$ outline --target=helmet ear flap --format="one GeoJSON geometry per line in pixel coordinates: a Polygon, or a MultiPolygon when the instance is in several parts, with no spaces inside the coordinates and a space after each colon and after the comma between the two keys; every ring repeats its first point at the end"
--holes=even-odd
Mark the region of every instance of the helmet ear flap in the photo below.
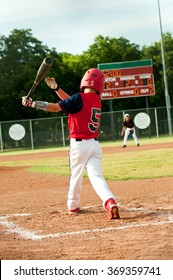
{"type": "Polygon", "coordinates": [[[81,81],[80,88],[80,89],[82,92],[85,87],[89,87],[98,91],[100,95],[103,92],[105,79],[104,76],[103,72],[96,68],[92,68],[88,70],[87,70],[83,77],[81,81]]]}

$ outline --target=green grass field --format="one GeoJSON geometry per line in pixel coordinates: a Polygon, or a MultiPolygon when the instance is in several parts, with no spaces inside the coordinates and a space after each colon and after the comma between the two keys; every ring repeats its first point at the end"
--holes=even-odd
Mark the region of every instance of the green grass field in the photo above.
{"type": "MultiPolygon", "coordinates": [[[[102,165],[103,173],[105,179],[110,180],[132,180],[150,178],[155,178],[168,177],[173,176],[173,148],[166,149],[146,150],[140,150],[140,148],[129,152],[125,153],[123,148],[120,152],[115,151],[112,153],[103,153],[102,165]]],[[[68,163],[68,156],[64,157],[55,157],[49,158],[28,160],[14,161],[1,161],[0,166],[28,166],[28,170],[31,172],[45,173],[59,175],[69,176],[70,174],[68,163]]],[[[69,146],[65,148],[58,148],[48,149],[29,151],[4,153],[0,155],[12,155],[29,153],[44,152],[54,151],[69,150],[69,146]]],[[[142,144],[173,142],[171,137],[162,138],[150,139],[142,140],[142,144]]],[[[123,142],[110,143],[101,143],[101,147],[121,147],[123,142]]],[[[135,144],[130,144],[130,140],[128,145],[133,145],[135,144]]]]}

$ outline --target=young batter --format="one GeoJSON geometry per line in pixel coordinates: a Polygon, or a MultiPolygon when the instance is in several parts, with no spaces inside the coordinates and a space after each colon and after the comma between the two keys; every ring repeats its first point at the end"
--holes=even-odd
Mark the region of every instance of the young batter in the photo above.
{"type": "Polygon", "coordinates": [[[100,123],[101,111],[101,102],[100,95],[103,91],[104,87],[104,76],[103,72],[95,68],[93,68],[86,71],[81,81],[80,88],[81,92],[70,96],[60,88],[54,78],[46,78],[45,81],[50,88],[54,89],[61,100],[57,103],[50,103],[43,101],[34,101],[26,99],[26,96],[22,97],[22,104],[25,106],[52,112],[64,111],[68,116],[68,125],[70,136],[70,169],[71,173],[67,204],[68,208],[68,212],[70,215],[77,214],[80,210],[80,198],[82,186],[83,174],[85,169],[86,169],[89,179],[95,191],[102,201],[103,206],[108,213],[109,219],[119,218],[119,211],[115,197],[109,188],[102,174],[101,160],[102,154],[101,148],[98,139],[98,131],[100,123]]]}

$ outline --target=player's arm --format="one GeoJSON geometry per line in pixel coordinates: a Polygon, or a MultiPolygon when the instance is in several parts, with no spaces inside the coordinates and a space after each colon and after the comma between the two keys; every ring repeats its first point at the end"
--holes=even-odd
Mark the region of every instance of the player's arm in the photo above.
{"type": "Polygon", "coordinates": [[[69,98],[70,96],[64,91],[60,88],[56,90],[55,91],[57,95],[58,95],[61,100],[64,100],[69,98]]]}
{"type": "Polygon", "coordinates": [[[32,99],[31,98],[27,99],[25,95],[23,98],[22,96],[22,102],[23,106],[28,107],[29,107],[42,110],[50,112],[58,112],[62,110],[59,104],[60,103],[51,103],[44,101],[32,101],[32,99]]]}
{"type": "Polygon", "coordinates": [[[68,114],[73,114],[78,112],[82,109],[83,105],[82,99],[80,94],[75,94],[69,98],[62,100],[57,103],[51,103],[44,101],[32,101],[32,99],[31,98],[27,99],[26,96],[22,97],[22,102],[23,106],[42,110],[50,112],[57,112],[62,111],[68,114]]]}
{"type": "Polygon", "coordinates": [[[59,104],[60,103],[48,103],[47,110],[45,111],[52,112],[58,112],[62,110],[59,104]]]}
{"type": "Polygon", "coordinates": [[[67,93],[60,88],[55,79],[55,78],[48,77],[44,79],[46,80],[45,81],[48,86],[52,89],[54,90],[61,100],[64,100],[70,97],[67,93]]]}

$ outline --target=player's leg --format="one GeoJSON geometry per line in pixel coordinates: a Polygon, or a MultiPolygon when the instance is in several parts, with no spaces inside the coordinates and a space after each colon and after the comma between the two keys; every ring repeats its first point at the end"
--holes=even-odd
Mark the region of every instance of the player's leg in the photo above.
{"type": "Polygon", "coordinates": [[[126,129],[125,131],[123,143],[123,147],[126,147],[127,146],[127,142],[130,131],[129,133],[129,129],[126,129]]]}
{"type": "Polygon", "coordinates": [[[134,131],[132,135],[135,142],[136,146],[139,146],[139,142],[137,137],[135,129],[134,130],[134,131]]]}
{"type": "Polygon", "coordinates": [[[74,139],[70,139],[70,155],[69,164],[71,173],[70,180],[67,205],[69,210],[69,213],[73,213],[73,211],[79,208],[80,201],[80,197],[82,185],[83,175],[85,169],[86,163],[88,158],[87,157],[83,151],[83,147],[82,142],[78,142],[74,139]]]}
{"type": "Polygon", "coordinates": [[[100,145],[98,142],[94,142],[93,149],[89,159],[88,160],[86,167],[87,173],[91,183],[95,191],[102,201],[103,205],[103,206],[108,213],[109,217],[109,219],[118,218],[119,218],[119,216],[118,207],[116,203],[116,199],[114,195],[110,190],[102,174],[102,165],[101,161],[102,153],[100,145]]]}

